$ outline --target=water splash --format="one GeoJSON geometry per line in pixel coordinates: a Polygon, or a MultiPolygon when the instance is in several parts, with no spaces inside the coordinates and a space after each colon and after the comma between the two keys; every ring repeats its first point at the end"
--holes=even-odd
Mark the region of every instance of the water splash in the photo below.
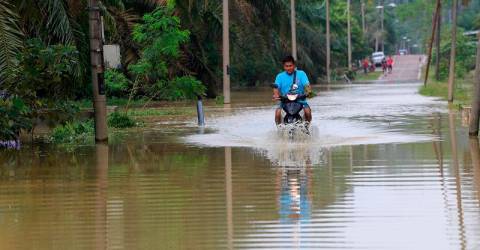
{"type": "Polygon", "coordinates": [[[253,148],[278,165],[318,164],[322,162],[322,153],[326,148],[345,145],[393,143],[404,143],[435,140],[433,135],[412,130],[411,126],[415,121],[416,116],[430,115],[436,112],[445,112],[445,105],[433,98],[424,97],[417,94],[418,84],[385,85],[358,85],[335,91],[323,93],[309,102],[314,114],[310,136],[297,125],[287,125],[277,129],[273,121],[273,107],[265,107],[234,110],[224,116],[218,115],[209,119],[207,125],[213,132],[188,136],[184,139],[187,143],[192,144],[213,147],[246,147],[253,148]]]}

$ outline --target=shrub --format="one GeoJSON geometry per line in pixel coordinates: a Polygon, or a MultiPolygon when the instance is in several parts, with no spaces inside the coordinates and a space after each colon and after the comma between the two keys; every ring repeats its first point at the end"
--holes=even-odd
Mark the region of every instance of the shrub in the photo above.
{"type": "Polygon", "coordinates": [[[109,127],[118,128],[128,128],[136,126],[136,124],[135,120],[128,115],[124,113],[116,112],[112,112],[108,117],[108,125],[109,127]]]}
{"type": "Polygon", "coordinates": [[[141,55],[139,60],[134,64],[130,64],[128,69],[135,78],[134,85],[131,95],[135,96],[140,93],[153,99],[177,100],[190,99],[195,99],[199,95],[203,95],[206,90],[202,83],[191,76],[184,76],[178,77],[178,75],[183,75],[182,71],[178,71],[174,66],[182,54],[181,46],[188,42],[190,34],[189,30],[184,30],[181,25],[180,20],[175,14],[175,9],[173,3],[159,8],[151,13],[144,15],[142,24],[135,26],[133,33],[133,40],[141,46],[141,55]]]}
{"type": "Polygon", "coordinates": [[[22,99],[16,97],[9,99],[0,100],[0,141],[13,140],[17,140],[21,130],[30,130],[32,127],[30,116],[30,110],[25,104],[22,99]]]}
{"type": "Polygon", "coordinates": [[[47,45],[39,39],[30,39],[25,42],[25,47],[17,56],[15,68],[11,74],[12,81],[2,82],[2,88],[7,93],[11,95],[20,97],[25,104],[31,111],[30,116],[33,122],[38,119],[47,121],[47,123],[52,124],[64,123],[73,119],[73,118],[80,109],[69,101],[74,98],[77,90],[81,73],[79,62],[79,54],[75,47],[70,45],[47,45]]]}
{"type": "Polygon", "coordinates": [[[59,144],[81,143],[85,143],[93,140],[94,134],[94,122],[92,119],[82,122],[68,122],[64,125],[59,126],[53,129],[50,136],[49,141],[59,144]]]}
{"type": "Polygon", "coordinates": [[[105,72],[105,80],[107,95],[110,96],[120,97],[125,96],[127,91],[130,84],[130,82],[128,78],[121,72],[117,70],[110,69],[106,71],[105,72]]]}
{"type": "MultiPolygon", "coordinates": [[[[474,69],[475,65],[475,61],[476,49],[475,44],[470,42],[468,38],[463,35],[463,30],[459,28],[459,31],[457,32],[456,55],[455,76],[458,78],[463,78],[469,71],[474,69]]],[[[444,80],[448,78],[449,72],[449,68],[451,45],[451,39],[449,27],[444,29],[446,30],[442,30],[442,35],[440,55],[439,74],[440,80],[444,80]]],[[[437,53],[434,53],[432,57],[432,62],[436,61],[437,53]]]]}

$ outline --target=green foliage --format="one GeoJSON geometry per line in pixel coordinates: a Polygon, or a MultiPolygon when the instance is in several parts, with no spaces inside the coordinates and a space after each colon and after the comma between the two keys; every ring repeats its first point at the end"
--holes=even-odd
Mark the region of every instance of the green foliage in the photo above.
{"type": "Polygon", "coordinates": [[[109,97],[120,97],[125,96],[130,84],[130,80],[121,72],[117,70],[112,69],[108,69],[110,70],[105,71],[105,80],[107,95],[109,97]]]}
{"type": "Polygon", "coordinates": [[[136,124],[135,120],[128,115],[124,113],[116,112],[112,112],[108,117],[108,125],[109,127],[118,128],[130,128],[135,126],[136,124]]]}
{"type": "Polygon", "coordinates": [[[168,68],[168,63],[178,57],[180,53],[180,45],[188,41],[189,32],[180,28],[180,19],[172,14],[174,10],[172,7],[159,7],[154,12],[147,14],[143,17],[143,24],[137,25],[134,30],[133,35],[133,39],[143,47],[141,54],[141,58],[138,63],[131,65],[129,69],[139,78],[153,82],[167,78],[168,68]]]}
{"type": "Polygon", "coordinates": [[[58,144],[88,143],[93,141],[94,135],[94,120],[88,120],[83,122],[67,122],[65,125],[61,125],[53,129],[50,136],[49,141],[58,144]]]}
{"type": "Polygon", "coordinates": [[[0,99],[0,140],[14,140],[18,139],[19,134],[21,130],[30,130],[32,127],[31,119],[29,118],[30,110],[20,98],[15,97],[8,99],[0,99]]]}
{"type": "Polygon", "coordinates": [[[205,95],[206,88],[201,82],[190,76],[186,76],[182,77],[178,77],[174,79],[167,84],[166,83],[165,89],[161,91],[161,99],[170,100],[180,100],[191,99],[189,100],[195,99],[199,96],[205,95]]]}
{"type": "Polygon", "coordinates": [[[137,63],[129,66],[129,70],[136,76],[135,92],[139,88],[142,90],[143,94],[155,99],[175,100],[192,99],[204,94],[206,89],[201,82],[190,76],[179,77],[172,75],[168,66],[174,64],[181,54],[180,46],[188,41],[190,33],[186,30],[182,30],[180,26],[180,19],[173,15],[174,7],[172,4],[167,6],[158,8],[153,12],[144,16],[142,24],[136,26],[133,33],[134,40],[142,46],[141,58],[137,63]]]}
{"type": "Polygon", "coordinates": [[[8,92],[19,95],[31,104],[35,101],[42,100],[48,101],[63,100],[73,97],[74,92],[72,86],[72,79],[79,75],[78,64],[78,52],[74,46],[55,45],[47,46],[38,39],[26,40],[26,45],[24,49],[18,56],[18,62],[13,73],[15,81],[5,86],[8,92]]]}
{"type": "MultiPolygon", "coordinates": [[[[468,72],[474,69],[475,63],[476,47],[474,43],[470,42],[469,38],[463,35],[463,30],[459,27],[457,32],[456,53],[456,57],[455,74],[457,78],[463,78],[466,74],[468,72]]],[[[439,72],[440,80],[444,80],[448,78],[449,71],[449,67],[451,44],[451,34],[450,27],[446,27],[443,31],[442,34],[440,54],[440,70],[439,72]]],[[[435,52],[433,55],[432,61],[435,62],[437,55],[435,52]]]]}
{"type": "Polygon", "coordinates": [[[32,112],[30,113],[32,120],[43,119],[50,123],[62,123],[66,121],[71,120],[78,110],[78,107],[69,102],[69,97],[74,98],[74,91],[72,87],[72,80],[78,73],[78,51],[72,46],[55,45],[51,46],[46,46],[38,39],[27,40],[23,50],[18,56],[17,64],[12,72],[12,77],[13,81],[8,81],[1,85],[8,94],[16,96],[22,99],[32,112]]]}
{"type": "Polygon", "coordinates": [[[218,105],[223,105],[224,103],[224,96],[222,95],[218,95],[215,99],[215,104],[218,105]]]}
{"type": "MultiPolygon", "coordinates": [[[[427,43],[428,39],[430,39],[432,24],[432,19],[434,12],[435,5],[435,1],[413,0],[408,3],[402,4],[397,7],[395,12],[399,21],[397,25],[397,29],[402,38],[405,36],[411,39],[411,44],[416,43],[422,45],[427,43]]],[[[444,6],[448,9],[448,4],[444,6]]]]}
{"type": "Polygon", "coordinates": [[[15,64],[15,56],[23,45],[22,39],[23,35],[19,27],[18,22],[18,15],[14,12],[14,8],[8,1],[4,0],[0,0],[0,82],[7,80],[11,80],[9,73],[14,70],[15,64]]]}

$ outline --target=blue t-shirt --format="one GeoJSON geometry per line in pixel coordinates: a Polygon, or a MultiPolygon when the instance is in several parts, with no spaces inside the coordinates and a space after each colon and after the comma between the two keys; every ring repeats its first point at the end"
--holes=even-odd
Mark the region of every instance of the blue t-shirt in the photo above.
{"type": "MultiPolygon", "coordinates": [[[[275,83],[277,85],[281,95],[284,96],[289,93],[292,87],[293,79],[294,74],[289,74],[285,71],[279,74],[278,74],[276,78],[275,83]]],[[[296,70],[296,84],[298,85],[298,89],[296,90],[299,95],[305,94],[305,87],[309,85],[309,80],[305,72],[301,70],[296,70]]]]}

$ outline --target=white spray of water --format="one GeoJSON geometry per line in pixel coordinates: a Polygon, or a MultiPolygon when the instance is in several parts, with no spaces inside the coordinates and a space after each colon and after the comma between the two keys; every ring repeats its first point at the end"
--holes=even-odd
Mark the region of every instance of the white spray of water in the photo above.
{"type": "Polygon", "coordinates": [[[186,143],[212,147],[250,147],[265,155],[274,163],[283,166],[311,164],[318,164],[322,162],[325,148],[343,145],[376,144],[383,143],[404,143],[433,140],[433,136],[428,134],[412,134],[406,127],[404,131],[400,128],[412,123],[406,117],[430,115],[437,112],[445,112],[445,104],[434,99],[417,95],[418,84],[359,85],[336,91],[327,92],[309,101],[314,117],[310,131],[310,135],[306,135],[301,129],[295,129],[293,138],[289,132],[291,128],[277,129],[273,121],[274,107],[266,107],[237,110],[225,116],[220,115],[208,121],[208,127],[214,129],[213,133],[191,135],[185,138],[186,143]],[[393,130],[384,120],[390,120],[396,124],[397,128],[393,130]]]}

